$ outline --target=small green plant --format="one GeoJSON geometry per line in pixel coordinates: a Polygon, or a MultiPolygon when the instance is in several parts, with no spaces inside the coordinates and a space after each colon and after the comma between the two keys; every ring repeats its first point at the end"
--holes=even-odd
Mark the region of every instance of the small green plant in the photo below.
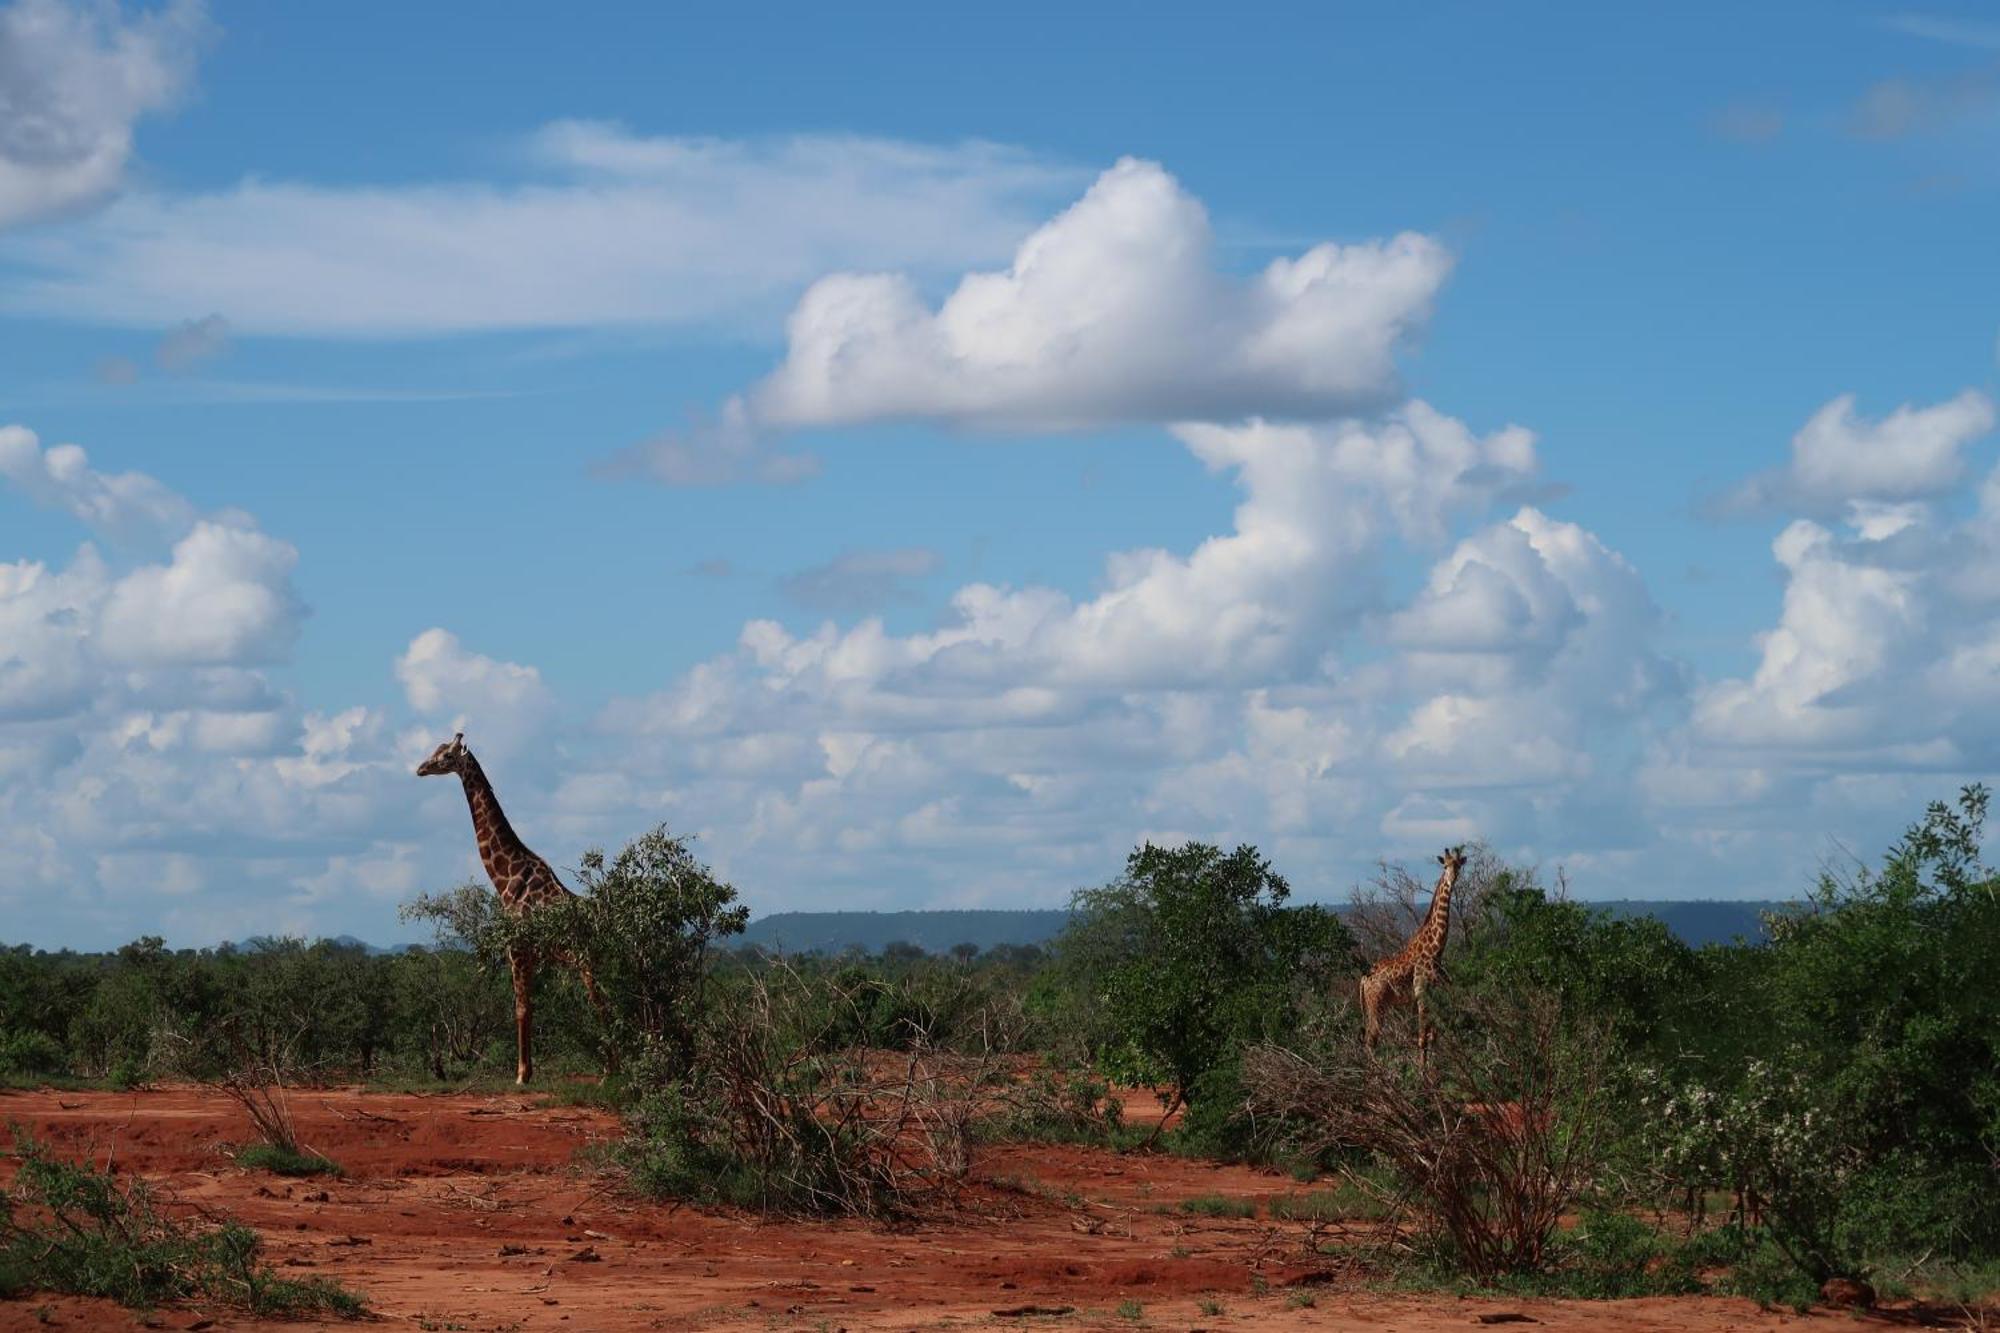
{"type": "Polygon", "coordinates": [[[291,1280],[278,1277],[260,1259],[260,1240],[254,1231],[234,1221],[206,1229],[177,1220],[162,1210],[143,1180],[126,1184],[90,1165],[57,1160],[27,1136],[17,1134],[12,1156],[20,1163],[11,1186],[0,1194],[0,1298],[40,1291],[105,1298],[139,1310],[194,1299],[240,1308],[258,1316],[287,1318],[311,1315],[361,1316],[366,1310],[361,1298],[326,1279],[291,1280]]]}
{"type": "Polygon", "coordinates": [[[1316,1296],[1311,1290],[1301,1288],[1291,1292],[1287,1298],[1288,1307],[1296,1309],[1313,1308],[1316,1304],[1316,1296]]]}
{"type": "Polygon", "coordinates": [[[1179,1206],[1180,1212],[1192,1215],[1217,1218],[1247,1219],[1256,1216],[1256,1205],[1252,1202],[1215,1195],[1193,1197],[1182,1201],[1179,1206]]]}
{"type": "Polygon", "coordinates": [[[1216,1317],[1224,1314],[1224,1308],[1220,1302],[1210,1298],[1203,1298],[1197,1302],[1197,1308],[1199,1313],[1206,1317],[1216,1317]]]}
{"type": "Polygon", "coordinates": [[[266,1170],[274,1174],[293,1177],[326,1176],[341,1176],[345,1173],[340,1165],[330,1159],[293,1148],[288,1148],[269,1143],[257,1143],[242,1148],[234,1155],[237,1164],[248,1169],[266,1170]]]}
{"type": "Polygon", "coordinates": [[[1128,1299],[1121,1302],[1116,1310],[1118,1316],[1129,1321],[1137,1322],[1144,1318],[1144,1309],[1142,1304],[1136,1300],[1128,1299]]]}
{"type": "Polygon", "coordinates": [[[1385,1200],[1344,1183],[1341,1188],[1280,1195],[1270,1199],[1267,1206],[1268,1215],[1274,1220],[1300,1222],[1330,1222],[1344,1220],[1378,1220],[1387,1216],[1391,1210],[1385,1200]]]}

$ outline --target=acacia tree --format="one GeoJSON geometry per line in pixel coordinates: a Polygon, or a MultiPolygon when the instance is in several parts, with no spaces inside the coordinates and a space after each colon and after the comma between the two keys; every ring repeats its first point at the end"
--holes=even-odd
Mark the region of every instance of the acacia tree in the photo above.
{"type": "Polygon", "coordinates": [[[1147,843],[1130,854],[1122,877],[1105,886],[1078,891],[1072,903],[1072,922],[1059,947],[1063,964],[1084,1002],[1100,1009],[1105,1039],[1098,1057],[1115,1076],[1160,1086],[1168,1114],[1194,1097],[1202,1077],[1231,1059],[1244,1042],[1290,1025],[1296,980],[1352,971],[1354,940],[1334,914],[1318,906],[1286,907],[1290,885],[1252,845],[1226,852],[1205,842],[1164,849],[1147,843]]]}

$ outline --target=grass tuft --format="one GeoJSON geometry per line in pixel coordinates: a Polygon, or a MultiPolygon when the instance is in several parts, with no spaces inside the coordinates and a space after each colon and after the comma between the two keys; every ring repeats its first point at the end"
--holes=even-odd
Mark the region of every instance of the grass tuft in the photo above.
{"type": "Polygon", "coordinates": [[[1208,1195],[1185,1199],[1178,1206],[1182,1213],[1206,1217],[1244,1219],[1253,1218],[1256,1214],[1256,1206],[1253,1202],[1216,1195],[1208,1195]]]}
{"type": "Polygon", "coordinates": [[[235,1154],[235,1161],[244,1168],[265,1170],[278,1175],[294,1177],[329,1176],[339,1177],[345,1174],[343,1168],[328,1158],[268,1143],[259,1143],[244,1147],[235,1154]]]}

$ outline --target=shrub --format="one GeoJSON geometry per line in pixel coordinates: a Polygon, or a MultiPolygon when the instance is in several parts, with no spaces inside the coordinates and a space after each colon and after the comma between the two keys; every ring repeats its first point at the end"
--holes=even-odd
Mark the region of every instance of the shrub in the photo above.
{"type": "Polygon", "coordinates": [[[1058,1064],[1044,1064],[1034,1070],[1025,1081],[999,1090],[1003,1109],[985,1123],[981,1132],[998,1141],[1029,1143],[1070,1143],[1123,1146],[1131,1135],[1124,1123],[1124,1107],[1107,1082],[1085,1070],[1058,1064]]]}
{"type": "Polygon", "coordinates": [[[1987,793],[1972,786],[1951,807],[1938,802],[1889,854],[1880,872],[1822,878],[1809,911],[1776,920],[1759,981],[1764,1036],[1753,1058],[1670,1082],[1647,1102],[1648,1133],[1668,1182],[1689,1192],[1717,1186],[1735,1190],[1744,1221],[1762,1215],[1771,1241],[1814,1286],[1831,1276],[1858,1277],[1887,1256],[1924,1254],[1957,1261],[1992,1255],[2000,1243],[2000,988],[1992,985],[1992,959],[2000,950],[2000,882],[1979,860],[1987,793]]]}
{"type": "Polygon", "coordinates": [[[1286,908],[1290,886],[1252,846],[1225,853],[1210,844],[1192,843],[1174,849],[1143,845],[1129,856],[1124,876],[1106,887],[1078,892],[1058,953],[1070,987],[1102,1012],[1103,1038],[1096,1056],[1116,1078],[1163,1086],[1168,1111],[1199,1096],[1202,1076],[1234,1061],[1242,1043],[1282,1032],[1290,1021],[1297,982],[1353,971],[1353,941],[1337,917],[1318,907],[1286,908]]]}
{"type": "Polygon", "coordinates": [[[952,1194],[969,1169],[975,1120],[990,1092],[1005,1076],[997,1060],[1001,1046],[990,1029],[970,1051],[953,1052],[920,1037],[908,1052],[888,1058],[830,1044],[827,1033],[852,1022],[853,995],[832,979],[778,965],[718,990],[695,1036],[692,1062],[655,1044],[633,1075],[639,1094],[619,1158],[645,1193],[804,1215],[901,1216],[952,1194]]]}
{"type": "Polygon", "coordinates": [[[569,959],[588,967],[599,988],[606,1054],[645,1048],[685,1069],[692,1067],[710,951],[719,940],[743,931],[749,909],[735,902],[735,889],[717,879],[693,854],[685,839],[672,835],[662,826],[630,842],[609,862],[599,849],[584,854],[578,871],[581,893],[515,919],[498,915],[484,928],[487,948],[524,949],[539,956],[569,959]]]}
{"type": "Polygon", "coordinates": [[[110,1299],[140,1309],[193,1298],[224,1304],[270,1318],[323,1314],[356,1317],[366,1312],[361,1299],[328,1280],[282,1280],[260,1261],[257,1233],[232,1221],[207,1229],[177,1221],[162,1210],[143,1180],[125,1184],[89,1165],[56,1160],[31,1140],[17,1135],[13,1153],[19,1164],[12,1186],[0,1193],[0,1296],[42,1291],[110,1299]]]}
{"type": "Polygon", "coordinates": [[[1364,1050],[1351,1026],[1341,1029],[1311,1058],[1271,1044],[1247,1051],[1243,1071],[1256,1107],[1318,1126],[1323,1146],[1362,1151],[1382,1164],[1390,1181],[1387,1188],[1365,1172],[1347,1171],[1349,1182],[1387,1202],[1409,1199],[1433,1240],[1447,1245],[1455,1263],[1480,1281],[1548,1268],[1558,1222],[1592,1185],[1610,1130],[1605,1094],[1605,1052],[1601,1041],[1565,1031],[1559,1006],[1550,996],[1455,997],[1446,1005],[1428,1070],[1374,1058],[1364,1050]]]}
{"type": "Polygon", "coordinates": [[[52,1038],[39,1031],[21,1031],[10,1033],[0,1040],[0,1077],[43,1077],[64,1074],[68,1069],[68,1057],[61,1045],[52,1038]]]}

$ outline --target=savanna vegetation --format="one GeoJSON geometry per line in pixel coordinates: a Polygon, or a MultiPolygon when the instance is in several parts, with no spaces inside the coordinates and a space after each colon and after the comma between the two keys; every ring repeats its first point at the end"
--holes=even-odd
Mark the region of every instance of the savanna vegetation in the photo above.
{"type": "MultiPolygon", "coordinates": [[[[736,945],[748,914],[683,841],[661,829],[578,868],[576,902],[526,921],[509,920],[473,885],[412,901],[405,914],[435,927],[432,944],[393,953],[291,939],[188,952],[143,939],[109,955],[0,950],[0,1081],[205,1080],[242,1102],[268,1152],[238,1157],[277,1169],[336,1170],[285,1137],[285,1088],[334,1079],[439,1087],[507,1079],[513,1060],[508,948],[587,959],[609,1001],[599,1013],[561,968],[546,972],[536,1024],[542,1064],[552,1085],[615,1105],[629,1126],[616,1161],[640,1194],[802,1215],[896,1216],[951,1208],[995,1140],[1063,1142],[1261,1163],[1315,1184],[1277,1217],[1362,1280],[1493,1287],[1599,1296],[1731,1289],[1803,1305],[1831,1278],[1985,1292],[2000,1285],[2000,884],[1981,854],[1988,795],[1976,786],[1930,809],[1875,866],[1823,877],[1757,938],[1690,948],[1658,921],[1593,911],[1528,869],[1476,853],[1460,882],[1430,1062],[1411,1059],[1408,1027],[1392,1027],[1376,1056],[1362,1051],[1352,993],[1367,960],[1399,948],[1425,907],[1428,886],[1389,867],[1342,912],[1293,902],[1284,876],[1253,847],[1139,847],[1114,879],[1076,894],[1069,926],[1051,945],[782,956],[736,945]],[[1155,1097],[1174,1116],[1130,1126],[1119,1097],[1155,1097]]],[[[5,1201],[34,1212],[20,1193],[56,1179],[44,1162],[5,1201]]]]}

